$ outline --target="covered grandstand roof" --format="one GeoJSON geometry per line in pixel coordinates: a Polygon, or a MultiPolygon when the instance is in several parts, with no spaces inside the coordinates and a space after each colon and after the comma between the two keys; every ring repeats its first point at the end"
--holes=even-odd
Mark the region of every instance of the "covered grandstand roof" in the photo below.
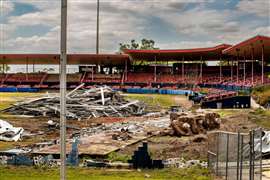
{"type": "MultiPolygon", "coordinates": [[[[114,54],[69,54],[68,57],[67,63],[70,64],[92,64],[113,65],[124,65],[127,60],[128,64],[130,59],[128,55],[114,54]]],[[[3,64],[59,64],[60,55],[58,54],[0,54],[0,63],[3,64]]]]}
{"type": "Polygon", "coordinates": [[[245,56],[246,58],[247,59],[252,59],[252,49],[253,47],[254,55],[254,59],[260,60],[262,56],[262,46],[264,46],[264,56],[269,58],[270,56],[270,37],[257,35],[259,36],[257,36],[254,37],[239,43],[240,44],[237,44],[224,50],[223,49],[223,53],[231,56],[235,56],[239,55],[239,56],[242,60],[245,56]]]}
{"type": "Polygon", "coordinates": [[[168,60],[175,60],[182,61],[183,59],[188,60],[200,60],[201,56],[204,60],[217,60],[221,58],[223,56],[222,51],[232,46],[227,44],[226,44],[222,44],[214,47],[204,48],[186,49],[182,49],[162,50],[136,50],[128,49],[124,50],[125,53],[130,55],[134,60],[145,60],[154,61],[156,56],[157,61],[168,60]]]}

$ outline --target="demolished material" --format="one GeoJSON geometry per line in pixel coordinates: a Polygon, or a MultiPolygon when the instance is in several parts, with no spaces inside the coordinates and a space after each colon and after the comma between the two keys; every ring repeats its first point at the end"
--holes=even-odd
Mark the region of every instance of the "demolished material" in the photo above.
{"type": "Polygon", "coordinates": [[[171,126],[173,130],[173,134],[177,136],[190,136],[196,134],[203,134],[210,130],[217,129],[220,127],[220,118],[219,114],[212,112],[207,112],[205,113],[171,113],[170,117],[171,121],[171,126]]]}
{"type": "MultiPolygon", "coordinates": [[[[85,90],[86,89],[78,90],[83,86],[81,85],[75,89],[67,94],[67,118],[72,119],[84,119],[96,117],[125,117],[133,115],[142,115],[145,109],[145,105],[139,101],[129,101],[127,100],[117,92],[106,86],[103,87],[93,88],[85,90]]],[[[59,95],[50,96],[38,98],[33,100],[16,104],[11,107],[4,110],[6,112],[18,115],[30,115],[39,116],[58,117],[60,112],[60,108],[59,95]]]]}
{"type": "Polygon", "coordinates": [[[13,127],[12,125],[5,121],[1,120],[0,121],[0,141],[15,141],[15,142],[21,139],[23,131],[24,131],[24,129],[20,127],[13,127]]]}

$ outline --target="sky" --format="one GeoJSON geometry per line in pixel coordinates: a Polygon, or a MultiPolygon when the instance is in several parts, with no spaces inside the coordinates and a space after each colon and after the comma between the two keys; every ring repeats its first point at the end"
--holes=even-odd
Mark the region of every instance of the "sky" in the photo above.
{"type": "MultiPolygon", "coordinates": [[[[234,44],[259,34],[270,36],[270,0],[100,0],[100,49],[101,53],[114,53],[118,51],[120,43],[128,42],[132,39],[139,41],[143,38],[152,39],[156,41],[156,46],[162,49],[176,49],[185,48],[208,47],[214,46],[223,43],[230,44],[234,44]]],[[[60,53],[60,10],[61,0],[0,0],[0,53],[60,53]]],[[[96,0],[68,0],[68,53],[95,53],[96,35],[96,0]]]]}

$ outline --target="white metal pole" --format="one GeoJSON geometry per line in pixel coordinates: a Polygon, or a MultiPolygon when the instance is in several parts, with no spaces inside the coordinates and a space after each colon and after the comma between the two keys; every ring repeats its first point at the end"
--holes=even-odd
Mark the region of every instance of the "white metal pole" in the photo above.
{"type": "Polygon", "coordinates": [[[61,157],[60,178],[61,180],[65,180],[66,178],[66,73],[67,53],[67,0],[61,0],[61,38],[60,47],[61,51],[60,64],[60,147],[61,151],[60,155],[61,157]]]}
{"type": "Polygon", "coordinates": [[[221,83],[222,79],[222,66],[221,62],[222,64],[222,59],[220,57],[220,64],[219,62],[220,70],[219,77],[221,83]]]}
{"type": "Polygon", "coordinates": [[[101,1],[97,0],[97,23],[96,27],[97,25],[96,30],[96,54],[99,54],[99,14],[100,6],[100,2],[101,1]]]}
{"type": "Polygon", "coordinates": [[[200,82],[202,82],[203,72],[203,59],[201,55],[200,69],[200,82]]]}
{"type": "Polygon", "coordinates": [[[262,45],[262,74],[261,81],[263,85],[264,82],[264,45],[262,45]]]}
{"type": "Polygon", "coordinates": [[[252,87],[254,83],[254,49],[252,46],[252,87]]]}

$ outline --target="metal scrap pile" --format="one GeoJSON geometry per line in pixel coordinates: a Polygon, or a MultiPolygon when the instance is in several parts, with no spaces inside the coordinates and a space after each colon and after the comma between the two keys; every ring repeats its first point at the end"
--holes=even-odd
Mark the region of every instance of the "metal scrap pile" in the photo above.
{"type": "MultiPolygon", "coordinates": [[[[133,115],[139,115],[143,114],[145,109],[145,105],[141,102],[136,100],[134,101],[129,101],[125,99],[117,92],[106,86],[104,87],[93,88],[85,90],[78,90],[84,85],[82,84],[66,95],[66,104],[67,110],[66,114],[68,119],[86,119],[94,117],[105,117],[109,116],[116,117],[125,117],[133,115]]],[[[16,104],[11,107],[4,110],[6,112],[18,115],[46,116],[51,117],[58,117],[60,110],[60,99],[58,94],[54,96],[50,96],[38,98],[33,100],[16,104]]]]}
{"type": "Polygon", "coordinates": [[[220,123],[221,123],[219,114],[212,112],[209,112],[205,113],[171,113],[170,118],[171,120],[172,134],[178,136],[188,136],[196,134],[203,134],[210,130],[217,129],[220,127],[220,123]]]}

